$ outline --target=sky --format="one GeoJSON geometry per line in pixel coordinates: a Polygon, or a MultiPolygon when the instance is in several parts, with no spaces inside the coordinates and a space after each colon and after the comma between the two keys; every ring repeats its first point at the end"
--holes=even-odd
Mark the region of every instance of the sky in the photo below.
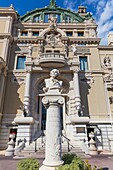
{"type": "MultiPolygon", "coordinates": [[[[98,25],[98,37],[102,38],[101,43],[102,45],[106,45],[107,44],[107,40],[109,32],[113,32],[113,0],[56,0],[57,6],[59,6],[63,8],[70,9],[73,11],[77,12],[78,6],[83,5],[87,7],[87,12],[91,12],[92,13],[94,18],[95,18],[96,22],[98,25]]],[[[11,3],[12,5],[13,3],[14,8],[21,16],[25,14],[28,11],[34,10],[36,8],[41,8],[46,6],[49,4],[50,0],[0,0],[0,7],[9,7],[11,3]]]]}

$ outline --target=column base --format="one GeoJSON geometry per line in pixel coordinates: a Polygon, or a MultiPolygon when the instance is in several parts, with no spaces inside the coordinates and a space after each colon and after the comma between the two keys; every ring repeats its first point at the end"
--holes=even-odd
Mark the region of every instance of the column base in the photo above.
{"type": "Polygon", "coordinates": [[[58,166],[52,167],[43,165],[38,169],[41,170],[57,170],[58,166]]]}
{"type": "Polygon", "coordinates": [[[64,161],[61,160],[57,161],[51,161],[51,162],[44,160],[43,163],[44,166],[51,167],[57,167],[63,165],[64,161]]]}

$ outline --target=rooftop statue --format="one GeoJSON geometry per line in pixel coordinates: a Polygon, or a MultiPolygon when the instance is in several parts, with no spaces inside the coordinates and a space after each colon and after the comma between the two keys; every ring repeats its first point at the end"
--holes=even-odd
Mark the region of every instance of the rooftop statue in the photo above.
{"type": "Polygon", "coordinates": [[[49,79],[45,79],[45,82],[46,88],[44,88],[44,91],[47,92],[49,90],[56,89],[60,89],[61,91],[62,87],[62,81],[60,81],[56,78],[60,75],[59,70],[55,69],[54,69],[52,70],[51,70],[50,74],[50,78],[49,79]]]}

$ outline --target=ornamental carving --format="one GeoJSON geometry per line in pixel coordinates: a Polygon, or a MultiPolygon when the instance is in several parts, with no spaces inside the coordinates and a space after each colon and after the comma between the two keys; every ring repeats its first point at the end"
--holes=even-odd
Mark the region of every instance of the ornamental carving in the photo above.
{"type": "Polygon", "coordinates": [[[85,73],[87,74],[83,77],[81,76],[80,78],[81,82],[86,83],[90,85],[94,83],[94,79],[91,73],[85,73]]]}
{"type": "Polygon", "coordinates": [[[51,33],[46,35],[46,42],[47,44],[52,46],[54,48],[56,44],[57,46],[58,42],[61,42],[61,34],[59,33],[56,34],[55,32],[51,32],[51,33]]]}
{"type": "Polygon", "coordinates": [[[57,18],[55,16],[51,15],[50,16],[48,19],[50,24],[49,26],[50,30],[51,31],[55,31],[57,28],[57,18]]]}
{"type": "Polygon", "coordinates": [[[103,61],[105,67],[111,67],[111,60],[109,56],[106,56],[103,61]]]}
{"type": "Polygon", "coordinates": [[[113,88],[113,72],[111,71],[110,73],[104,76],[104,81],[107,85],[108,88],[113,88]]]}
{"type": "Polygon", "coordinates": [[[11,82],[15,84],[20,85],[24,83],[25,83],[25,78],[19,77],[21,78],[17,77],[19,78],[13,76],[12,78],[11,76],[11,82]]]}

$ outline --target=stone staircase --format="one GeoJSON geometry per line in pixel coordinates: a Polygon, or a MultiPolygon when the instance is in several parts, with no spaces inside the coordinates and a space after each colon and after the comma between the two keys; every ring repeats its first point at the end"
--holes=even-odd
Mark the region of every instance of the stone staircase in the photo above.
{"type": "Polygon", "coordinates": [[[2,121],[0,129],[0,149],[3,150],[1,149],[6,149],[7,148],[7,144],[9,140],[9,130],[10,132],[9,128],[9,124],[10,126],[15,117],[15,114],[4,114],[2,118],[2,121]]]}
{"type": "MultiPolygon", "coordinates": [[[[40,137],[36,140],[31,143],[30,145],[25,147],[18,155],[24,155],[29,154],[29,155],[34,153],[41,156],[42,155],[44,155],[45,149],[45,136],[41,137],[43,136],[40,137]]],[[[63,155],[65,153],[74,153],[82,157],[85,157],[85,152],[81,149],[79,145],[73,141],[69,141],[69,143],[68,143],[66,138],[63,138],[62,141],[62,151],[63,155]]]]}

